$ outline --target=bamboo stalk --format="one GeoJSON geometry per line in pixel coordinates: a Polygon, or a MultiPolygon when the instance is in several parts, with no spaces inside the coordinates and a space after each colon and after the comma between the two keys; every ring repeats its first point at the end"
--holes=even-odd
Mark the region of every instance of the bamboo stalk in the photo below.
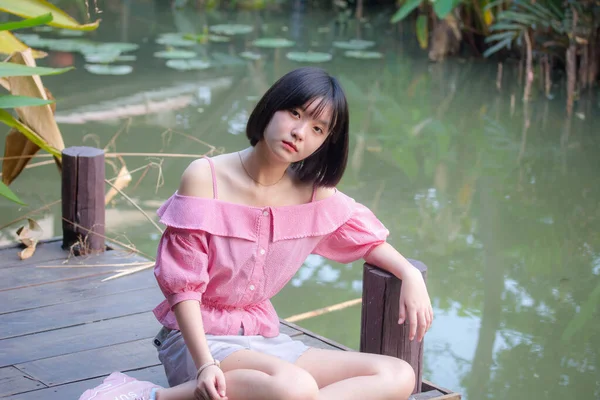
{"type": "Polygon", "coordinates": [[[284,319],[287,321],[290,322],[295,322],[311,318],[343,309],[363,303],[361,298],[351,300],[329,306],[314,310],[300,314],[294,315],[284,319]]]}

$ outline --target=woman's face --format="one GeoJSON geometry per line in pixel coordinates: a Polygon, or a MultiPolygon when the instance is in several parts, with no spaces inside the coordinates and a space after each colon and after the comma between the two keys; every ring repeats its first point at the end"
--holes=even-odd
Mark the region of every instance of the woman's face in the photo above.
{"type": "Polygon", "coordinates": [[[300,161],[312,155],[325,141],[329,135],[330,120],[332,113],[329,107],[317,116],[313,115],[320,102],[320,98],[318,100],[310,102],[303,106],[287,110],[282,110],[275,112],[264,132],[263,139],[273,154],[283,161],[291,163],[300,161]]]}

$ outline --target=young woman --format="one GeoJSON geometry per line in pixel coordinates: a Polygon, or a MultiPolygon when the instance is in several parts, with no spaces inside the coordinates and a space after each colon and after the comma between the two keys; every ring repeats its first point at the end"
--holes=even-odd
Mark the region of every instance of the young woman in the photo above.
{"type": "Polygon", "coordinates": [[[434,317],[426,287],[420,273],[386,241],[388,231],[372,212],[335,188],[344,172],[348,155],[349,118],[346,98],[337,80],[320,68],[299,68],[280,78],[258,102],[248,121],[247,134],[251,146],[241,151],[193,161],[183,174],[178,191],[157,211],[167,228],[159,244],[155,273],[158,283],[166,298],[154,311],[163,328],[156,342],[171,388],[156,390],[152,396],[157,399],[303,400],[408,399],[414,386],[414,372],[406,362],[387,356],[310,348],[279,332],[278,317],[270,301],[295,274],[309,254],[317,254],[342,263],[363,259],[388,271],[404,281],[398,323],[410,323],[411,339],[421,340],[434,317]]]}

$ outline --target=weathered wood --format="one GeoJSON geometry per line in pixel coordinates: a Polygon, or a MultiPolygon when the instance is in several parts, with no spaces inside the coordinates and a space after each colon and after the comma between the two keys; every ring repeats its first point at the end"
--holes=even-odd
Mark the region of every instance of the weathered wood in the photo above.
{"type": "Polygon", "coordinates": [[[51,241],[45,241],[41,242],[37,245],[36,250],[32,257],[22,260],[18,257],[18,254],[24,247],[16,243],[12,245],[0,248],[0,269],[5,268],[29,266],[36,265],[53,260],[66,259],[69,253],[62,249],[62,241],[58,239],[51,241]]]}
{"type": "MultiPolygon", "coordinates": [[[[81,394],[87,390],[100,385],[106,376],[101,377],[48,388],[20,394],[8,397],[4,400],[65,400],[78,399],[81,394]]],[[[127,374],[139,380],[148,381],[164,387],[168,386],[164,370],[162,366],[155,366],[133,371],[122,371],[127,374]]]]}
{"type": "Polygon", "coordinates": [[[83,254],[105,251],[105,222],[104,183],[105,175],[104,152],[99,149],[88,147],[72,147],[62,150],[62,204],[63,248],[72,249],[83,254]]]}
{"type": "Polygon", "coordinates": [[[56,305],[19,312],[0,315],[0,339],[5,339],[22,335],[41,332],[96,321],[150,311],[164,298],[157,287],[127,292],[104,297],[103,298],[87,299],[79,302],[69,303],[68,308],[63,305],[56,305]]]}
{"type": "Polygon", "coordinates": [[[160,365],[155,347],[153,346],[150,338],[145,338],[137,341],[113,345],[108,347],[73,353],[66,355],[43,359],[16,365],[17,368],[48,386],[53,386],[96,377],[109,374],[115,371],[125,371],[160,365]]]}
{"type": "MultiPolygon", "coordinates": [[[[45,269],[52,274],[61,271],[67,276],[75,272],[84,273],[93,273],[93,276],[87,276],[40,285],[24,287],[17,290],[10,290],[0,291],[0,315],[10,312],[22,311],[35,308],[66,303],[110,295],[127,291],[157,287],[155,278],[151,269],[110,281],[102,282],[103,276],[95,276],[96,273],[106,274],[108,272],[112,275],[115,268],[95,267],[89,268],[75,268],[45,269]]],[[[19,271],[24,275],[28,272],[19,271]]],[[[114,262],[119,262],[118,257],[114,262]]]]}
{"type": "MultiPolygon", "coordinates": [[[[419,393],[421,389],[423,362],[423,342],[409,341],[410,325],[408,318],[403,324],[398,324],[399,312],[399,300],[402,282],[392,274],[365,263],[363,277],[363,293],[361,325],[360,351],[369,353],[382,354],[397,357],[406,361],[413,367],[416,378],[414,393],[419,393]]],[[[420,271],[426,281],[427,267],[419,261],[409,260],[420,271]]]]}
{"type": "Polygon", "coordinates": [[[0,397],[8,396],[14,394],[46,387],[45,385],[14,367],[10,366],[11,367],[0,368],[0,397]]]}
{"type": "Polygon", "coordinates": [[[438,398],[445,395],[441,392],[436,390],[431,390],[433,391],[422,392],[414,394],[409,400],[435,400],[440,399],[438,398]]]}
{"type": "Polygon", "coordinates": [[[148,337],[148,345],[153,349],[150,342],[152,337],[156,335],[161,327],[151,311],[137,314],[95,322],[91,324],[85,324],[2,340],[0,342],[0,367],[33,361],[40,359],[64,355],[128,342],[148,337]]]}

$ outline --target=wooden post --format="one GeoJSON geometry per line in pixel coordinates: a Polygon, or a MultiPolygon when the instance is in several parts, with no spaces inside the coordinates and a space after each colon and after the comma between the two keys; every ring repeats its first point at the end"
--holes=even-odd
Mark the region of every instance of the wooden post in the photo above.
{"type": "MultiPolygon", "coordinates": [[[[360,351],[370,353],[387,355],[403,359],[413,367],[416,377],[416,383],[413,393],[421,393],[423,361],[423,341],[419,343],[416,339],[412,341],[409,340],[410,326],[408,319],[401,325],[398,324],[399,314],[399,298],[401,290],[402,281],[391,274],[376,267],[365,263],[363,277],[363,286],[360,351]]],[[[424,263],[414,260],[409,260],[422,274],[426,281],[427,269],[424,263]]]]}
{"type": "Polygon", "coordinates": [[[77,255],[105,251],[105,206],[104,201],[105,175],[104,150],[90,147],[71,147],[63,150],[62,155],[62,207],[63,249],[73,249],[77,255]]]}

